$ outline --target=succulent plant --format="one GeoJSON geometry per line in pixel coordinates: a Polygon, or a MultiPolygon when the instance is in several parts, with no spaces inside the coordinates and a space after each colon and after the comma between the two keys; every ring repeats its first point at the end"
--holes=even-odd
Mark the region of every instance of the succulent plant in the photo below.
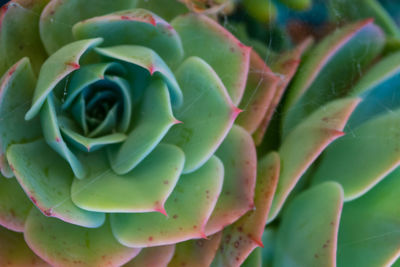
{"type": "MultiPolygon", "coordinates": [[[[384,31],[369,19],[352,23],[337,30],[316,45],[308,38],[293,49],[265,62],[255,51],[243,44],[216,21],[203,14],[188,13],[187,6],[180,1],[147,0],[14,0],[2,8],[0,39],[0,108],[0,266],[249,266],[391,266],[400,255],[399,218],[400,173],[396,168],[400,163],[397,140],[400,135],[399,118],[400,99],[396,90],[399,81],[399,51],[382,57],[386,38],[384,31]]],[[[205,1],[182,1],[187,4],[205,1]]]]}
{"type": "Polygon", "coordinates": [[[281,170],[269,217],[270,224],[263,236],[263,244],[268,244],[264,250],[264,266],[396,266],[400,253],[399,232],[400,228],[398,203],[400,186],[398,142],[399,124],[399,100],[397,91],[399,79],[399,51],[382,56],[385,40],[384,31],[368,19],[353,23],[335,31],[307,52],[296,74],[287,90],[287,95],[282,107],[280,124],[278,128],[282,142],[278,150],[281,160],[281,170]],[[321,136],[333,141],[316,161],[315,158],[324,147],[321,136]]]}
{"type": "Polygon", "coordinates": [[[235,241],[231,249],[237,249],[237,242],[242,245],[233,259],[238,266],[260,242],[266,219],[268,206],[261,194],[278,175],[278,156],[274,152],[258,166],[260,177],[256,186],[257,164],[256,148],[250,134],[258,127],[266,112],[278,79],[258,56],[215,21],[201,14],[183,14],[188,11],[182,3],[171,0],[166,8],[163,1],[99,0],[86,1],[76,0],[14,0],[2,8],[0,46],[1,70],[4,74],[0,84],[1,98],[0,106],[1,154],[0,207],[0,265],[40,266],[154,266],[209,265],[214,259],[221,266],[228,265],[232,258],[221,251],[216,258],[215,253],[221,242],[222,230],[239,220],[247,234],[244,241],[235,241]],[[262,71],[250,73],[251,68],[262,71]]]}

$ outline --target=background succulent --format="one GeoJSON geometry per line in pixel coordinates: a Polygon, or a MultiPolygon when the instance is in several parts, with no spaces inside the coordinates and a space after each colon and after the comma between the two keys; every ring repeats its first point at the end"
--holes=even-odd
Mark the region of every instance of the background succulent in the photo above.
{"type": "Polygon", "coordinates": [[[46,265],[44,261],[55,266],[145,266],[151,266],[210,265],[221,242],[221,230],[247,214],[240,222],[248,233],[244,241],[235,241],[233,248],[238,249],[236,242],[243,243],[234,258],[221,253],[216,264],[225,265],[233,259],[238,266],[260,242],[269,207],[259,194],[277,177],[279,158],[273,153],[258,167],[262,177],[256,186],[257,160],[255,146],[250,134],[260,123],[266,112],[278,79],[258,56],[215,21],[201,14],[178,15],[187,12],[186,6],[173,0],[167,9],[158,1],[83,1],[77,0],[31,1],[14,0],[2,8],[0,46],[1,67],[4,73],[1,83],[1,171],[0,222],[3,227],[0,238],[2,248],[0,265],[46,265]],[[249,73],[250,66],[263,72],[249,73]],[[255,87],[265,77],[269,82],[255,87]],[[241,111],[238,106],[246,109],[233,124],[241,111]]]}

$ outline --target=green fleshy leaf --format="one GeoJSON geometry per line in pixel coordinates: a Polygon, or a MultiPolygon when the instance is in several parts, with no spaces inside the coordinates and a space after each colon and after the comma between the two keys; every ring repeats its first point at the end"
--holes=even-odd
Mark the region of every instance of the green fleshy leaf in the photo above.
{"type": "Polygon", "coordinates": [[[70,0],[66,1],[62,0],[52,0],[44,9],[40,17],[40,36],[48,54],[50,55],[62,47],[74,41],[72,30],[72,26],[79,21],[97,16],[100,16],[109,13],[127,9],[134,8],[136,3],[136,0],[88,0],[84,1],[78,0],[70,0]]]}
{"type": "Polygon", "coordinates": [[[110,225],[107,221],[103,226],[94,229],[76,226],[59,220],[54,218],[49,218],[44,216],[35,209],[32,209],[27,219],[24,236],[27,243],[37,255],[44,259],[53,266],[67,267],[76,266],[94,266],[98,267],[115,266],[120,266],[127,262],[138,254],[140,250],[136,248],[129,248],[119,244],[112,234],[110,225]]]}
{"type": "Polygon", "coordinates": [[[70,149],[69,149],[62,136],[59,127],[59,122],[56,114],[53,94],[51,94],[45,101],[43,108],[41,110],[40,116],[43,134],[46,141],[48,145],[52,148],[63,158],[68,162],[72,170],[77,177],[82,178],[87,174],[86,168],[82,165],[80,161],[70,149]]]}
{"type": "Polygon", "coordinates": [[[178,147],[172,145],[160,144],[135,168],[130,172],[122,176],[115,173],[110,169],[107,159],[104,153],[90,154],[84,159],[91,175],[83,180],[75,179],[72,186],[71,192],[74,203],[85,210],[89,210],[107,212],[146,212],[155,211],[164,212],[164,203],[172,192],[177,182],[183,167],[184,159],[184,155],[178,147]]]}
{"type": "Polygon", "coordinates": [[[38,114],[43,104],[48,96],[59,82],[69,74],[80,67],[79,64],[79,60],[84,53],[92,47],[97,45],[103,41],[99,38],[97,39],[92,39],[73,42],[65,46],[49,57],[43,65],[40,71],[39,77],[33,98],[32,105],[28,112],[26,113],[25,117],[26,121],[31,119],[38,114]]]}
{"type": "Polygon", "coordinates": [[[310,9],[312,6],[312,0],[279,0],[283,3],[290,8],[295,10],[298,11],[302,11],[310,9]]]}
{"type": "Polygon", "coordinates": [[[86,107],[85,109],[86,104],[85,99],[83,94],[81,94],[79,98],[74,103],[71,108],[71,109],[70,113],[75,120],[76,123],[80,126],[82,131],[84,135],[87,135],[89,131],[87,123],[86,112],[86,107]]]}
{"type": "Polygon", "coordinates": [[[380,266],[391,266],[395,262],[399,255],[400,239],[400,215],[399,211],[400,191],[400,171],[397,169],[374,187],[371,191],[359,198],[353,201],[344,204],[340,223],[338,240],[337,259],[338,266],[363,266],[367,267],[380,266]]]}
{"type": "Polygon", "coordinates": [[[335,19],[341,21],[353,21],[363,19],[373,18],[375,23],[381,27],[388,36],[392,36],[400,39],[400,32],[396,23],[391,17],[389,13],[382,7],[379,1],[373,0],[366,0],[358,1],[360,0],[351,1],[329,0],[328,5],[331,12],[331,16],[335,19]]]}
{"type": "Polygon", "coordinates": [[[239,267],[253,250],[258,246],[263,246],[261,239],[267,219],[272,200],[276,187],[279,175],[280,163],[279,155],[275,152],[272,152],[261,159],[258,166],[257,181],[255,192],[254,209],[245,214],[243,217],[223,230],[221,245],[211,266],[214,267],[224,267],[226,266],[239,267]]]}
{"type": "Polygon", "coordinates": [[[275,196],[272,205],[269,221],[272,221],[278,214],[287,198],[301,177],[308,168],[328,145],[336,139],[344,135],[342,131],[349,117],[360,101],[358,98],[346,98],[344,99],[336,100],[321,107],[305,119],[284,139],[279,151],[283,166],[275,196]]]}
{"type": "Polygon", "coordinates": [[[26,218],[32,206],[32,204],[29,199],[21,188],[16,179],[4,179],[0,174],[0,225],[1,225],[13,231],[23,232],[26,218]]]}
{"type": "Polygon", "coordinates": [[[343,190],[338,183],[328,182],[317,186],[305,191],[294,199],[282,215],[281,225],[278,231],[276,247],[276,253],[274,257],[274,266],[292,266],[296,265],[301,266],[321,266],[332,267],[336,266],[336,256],[337,234],[339,226],[339,222],[343,204],[343,190]]]}
{"type": "Polygon", "coordinates": [[[122,267],[147,267],[166,266],[171,259],[174,254],[175,249],[175,245],[170,245],[166,246],[162,246],[146,248],[142,249],[140,253],[136,257],[122,267]]]}
{"type": "Polygon", "coordinates": [[[270,24],[276,20],[278,9],[273,1],[269,0],[243,0],[243,5],[247,12],[255,19],[263,24],[270,24]]]}
{"type": "MultiPolygon", "coordinates": [[[[102,122],[92,131],[89,133],[88,137],[90,138],[94,138],[115,131],[117,127],[118,113],[119,105],[115,104],[108,112],[106,116],[102,122]]],[[[119,134],[120,140],[119,138],[118,142],[120,142],[126,139],[126,136],[123,134],[119,134]]],[[[117,141],[115,138],[114,141],[117,141]]]]}
{"type": "Polygon", "coordinates": [[[12,170],[9,167],[5,157],[6,150],[10,144],[25,142],[36,138],[40,136],[41,132],[40,124],[37,119],[27,122],[25,121],[24,117],[26,112],[29,108],[29,104],[32,97],[36,81],[29,61],[27,58],[23,58],[7,71],[0,82],[0,137],[0,163],[1,171],[5,177],[9,177],[13,176],[12,170]]]}
{"type": "Polygon", "coordinates": [[[186,266],[197,267],[210,266],[210,265],[221,242],[221,232],[211,236],[206,240],[200,239],[194,240],[190,240],[183,242],[177,244],[176,246],[174,255],[171,261],[168,265],[168,267],[175,267],[186,266]]]}
{"type": "Polygon", "coordinates": [[[106,73],[115,72],[119,74],[123,74],[125,70],[122,65],[115,62],[110,62],[108,63],[104,63],[92,64],[84,66],[78,70],[71,74],[70,80],[68,84],[66,97],[62,103],[62,107],[65,111],[73,103],[77,96],[81,94],[84,89],[98,81],[104,80],[106,73]]]}
{"type": "Polygon", "coordinates": [[[168,90],[165,84],[159,79],[154,79],[146,89],[144,93],[139,119],[132,129],[124,143],[118,146],[112,147],[109,148],[108,153],[112,168],[117,174],[125,174],[131,170],[136,166],[152,151],[165,135],[170,128],[172,126],[177,123],[176,119],[173,117],[168,90]]]}
{"type": "Polygon", "coordinates": [[[256,181],[257,157],[253,140],[247,131],[240,127],[234,125],[222,144],[218,149],[216,153],[223,163],[225,168],[224,178],[224,182],[220,197],[218,199],[217,204],[206,226],[206,235],[210,235],[222,230],[225,226],[231,224],[242,216],[244,213],[253,208],[254,204],[254,190],[256,181]]]}
{"type": "Polygon", "coordinates": [[[122,113],[121,117],[119,119],[118,127],[118,131],[122,132],[126,132],[129,128],[132,118],[133,106],[132,102],[132,98],[133,98],[129,82],[126,80],[122,78],[115,76],[109,76],[108,74],[107,79],[116,83],[119,87],[121,97],[122,113]]]}
{"type": "Polygon", "coordinates": [[[170,69],[160,57],[152,50],[143,46],[125,45],[117,46],[102,48],[96,48],[96,51],[102,55],[110,58],[137,65],[143,68],[148,70],[151,75],[160,75],[168,87],[173,105],[179,107],[182,103],[182,93],[180,88],[176,80],[174,75],[170,69]]]}
{"type": "Polygon", "coordinates": [[[351,129],[356,127],[377,115],[400,107],[400,95],[396,89],[400,86],[400,52],[393,53],[383,59],[371,68],[360,80],[352,90],[352,95],[358,95],[364,99],[353,113],[347,125],[351,129]]]}
{"type": "Polygon", "coordinates": [[[112,144],[117,144],[123,142],[128,137],[124,134],[118,133],[110,134],[103,136],[95,138],[90,138],[86,137],[67,127],[60,127],[61,131],[65,137],[66,141],[71,143],[75,146],[82,151],[88,152],[92,152],[97,150],[105,146],[112,144]]]}
{"type": "Polygon", "coordinates": [[[249,66],[250,56],[250,48],[245,46],[223,27],[213,20],[205,16],[196,14],[191,14],[178,17],[172,21],[171,25],[176,29],[182,40],[186,58],[195,56],[201,58],[210,65],[220,78],[225,86],[233,103],[237,105],[239,104],[245,89],[249,66]],[[206,45],[198,40],[208,40],[206,45]],[[212,49],[212,53],[210,53],[210,46],[212,49]]]}
{"type": "Polygon", "coordinates": [[[140,213],[136,214],[132,213],[127,214],[117,213],[111,214],[111,223],[114,235],[124,245],[135,247],[143,247],[173,244],[195,238],[204,238],[204,228],[215,206],[222,187],[224,168],[220,160],[214,156],[200,168],[196,171],[186,175],[181,176],[173,192],[166,202],[164,207],[169,216],[158,213],[140,213]]]}
{"type": "Polygon", "coordinates": [[[78,23],[73,27],[73,33],[76,39],[83,39],[99,37],[104,38],[103,46],[107,47],[119,45],[137,45],[147,47],[153,50],[170,65],[175,65],[181,61],[183,57],[183,50],[181,41],[175,30],[164,20],[150,11],[143,9],[135,9],[104,15],[106,16],[92,18],[78,23]]]}
{"type": "Polygon", "coordinates": [[[313,182],[318,183],[331,180],[339,183],[344,187],[345,200],[348,201],[361,196],[373,187],[400,164],[400,160],[398,138],[400,134],[400,129],[398,126],[400,122],[400,109],[379,116],[366,122],[357,128],[351,129],[351,133],[332,144],[325,152],[323,157],[313,177],[313,182]],[[369,162],[373,162],[373,164],[366,164],[369,162]]]}
{"type": "Polygon", "coordinates": [[[285,117],[283,121],[283,136],[286,136],[299,123],[318,108],[326,103],[343,95],[362,73],[363,69],[376,57],[383,47],[384,37],[380,29],[373,24],[371,20],[367,20],[353,24],[338,30],[327,37],[312,50],[307,58],[300,67],[288,91],[289,92],[284,109],[285,117]]]}
{"type": "Polygon", "coordinates": [[[269,108],[274,96],[280,78],[272,72],[256,52],[252,51],[250,55],[250,69],[245,91],[239,106],[243,111],[237,118],[236,123],[246,129],[251,135],[257,129],[269,108]]]}
{"type": "Polygon", "coordinates": [[[271,66],[274,73],[279,73],[280,80],[275,91],[275,93],[266,113],[253,135],[256,145],[260,145],[264,137],[273,115],[275,113],[279,103],[280,103],[285,91],[286,91],[288,85],[291,81],[297,70],[304,52],[310,47],[312,43],[312,39],[308,38],[297,46],[296,48],[292,50],[282,54],[271,66]]]}
{"type": "Polygon", "coordinates": [[[185,162],[184,172],[194,171],[198,168],[212,156],[229,131],[239,111],[232,103],[222,82],[208,64],[200,58],[193,57],[186,60],[177,71],[176,76],[181,86],[185,101],[181,107],[174,111],[176,117],[184,123],[174,126],[168,133],[165,140],[180,147],[184,151],[186,159],[185,162]]]}
{"type": "Polygon", "coordinates": [[[10,67],[22,58],[27,57],[31,60],[35,72],[38,73],[41,66],[47,57],[47,55],[45,51],[39,35],[39,15],[44,7],[50,0],[38,0],[34,1],[20,0],[13,0],[2,7],[0,42],[0,75],[2,74],[10,67]]]}
{"type": "Polygon", "coordinates": [[[33,143],[11,145],[7,152],[7,157],[14,170],[15,175],[25,192],[36,206],[47,216],[56,217],[69,223],[89,227],[99,227],[104,221],[105,215],[101,213],[95,213],[81,209],[74,205],[70,196],[70,187],[72,183],[73,175],[68,164],[53,151],[42,139],[33,143]],[[40,151],[40,155],[38,158],[38,151],[40,151]]]}
{"type": "Polygon", "coordinates": [[[28,266],[33,267],[51,267],[51,266],[38,257],[26,244],[24,238],[22,234],[10,231],[0,226],[0,266],[9,267],[7,266],[18,267],[24,267],[28,266]]]}
{"type": "Polygon", "coordinates": [[[152,11],[153,12],[161,17],[166,20],[169,21],[176,17],[176,16],[187,13],[189,11],[184,4],[178,1],[174,0],[150,0],[152,1],[144,0],[137,0],[137,7],[152,11]],[[169,6],[166,9],[165,6],[169,6]]]}

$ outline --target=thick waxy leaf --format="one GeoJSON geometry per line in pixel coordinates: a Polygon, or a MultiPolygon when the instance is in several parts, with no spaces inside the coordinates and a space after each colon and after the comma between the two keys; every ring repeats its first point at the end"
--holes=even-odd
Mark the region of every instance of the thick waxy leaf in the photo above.
{"type": "Polygon", "coordinates": [[[276,253],[274,259],[274,266],[290,267],[295,265],[302,266],[317,266],[336,267],[336,251],[337,235],[343,202],[343,190],[338,183],[328,182],[323,184],[313,187],[295,198],[290,204],[287,210],[283,213],[281,225],[278,232],[276,247],[276,253]]]}
{"type": "Polygon", "coordinates": [[[186,266],[197,267],[210,266],[211,263],[220,244],[222,235],[221,232],[211,236],[206,240],[203,239],[191,240],[179,243],[176,246],[174,255],[171,261],[168,265],[168,267],[177,267],[186,266]]]}
{"type": "MultiPolygon", "coordinates": [[[[96,128],[89,133],[88,137],[91,138],[97,137],[96,139],[101,137],[102,135],[106,135],[110,133],[111,136],[120,136],[112,141],[119,142],[120,142],[126,139],[126,135],[116,132],[118,116],[119,103],[115,104],[114,104],[110,110],[108,110],[107,114],[103,120],[98,124],[96,128]]],[[[88,120],[97,121],[97,119],[88,117],[88,120]]],[[[107,99],[107,94],[103,94],[103,99],[107,99]]],[[[92,102],[88,102],[88,108],[90,104],[94,104],[92,102]]],[[[103,92],[98,93],[102,95],[103,92]]],[[[98,101],[101,102],[101,100],[98,101]]]]}
{"type": "Polygon", "coordinates": [[[0,225],[1,225],[13,231],[23,232],[24,226],[27,215],[32,206],[32,204],[29,199],[21,188],[16,179],[4,179],[0,174],[0,225]]]}
{"type": "Polygon", "coordinates": [[[87,227],[97,227],[104,222],[105,215],[101,213],[96,213],[80,209],[73,204],[70,195],[70,187],[72,183],[73,175],[68,164],[49,147],[43,140],[41,140],[31,143],[11,145],[7,152],[7,157],[14,170],[15,175],[25,192],[36,206],[47,216],[56,217],[69,223],[80,225],[87,227]],[[40,156],[37,155],[40,150],[40,156]]]}
{"type": "Polygon", "coordinates": [[[277,87],[280,78],[274,74],[255,51],[252,51],[250,57],[250,69],[245,91],[239,106],[243,111],[237,118],[236,123],[240,125],[244,128],[251,134],[257,129],[269,108],[277,87]]]}
{"type": "Polygon", "coordinates": [[[344,134],[342,131],[350,115],[360,101],[358,98],[346,98],[344,99],[336,100],[320,108],[298,125],[284,140],[279,150],[282,162],[282,168],[277,189],[274,198],[271,209],[271,213],[269,217],[269,221],[273,220],[278,214],[283,204],[294,187],[300,178],[308,168],[328,145],[336,139],[344,134]]]}
{"type": "Polygon", "coordinates": [[[280,74],[280,80],[277,86],[272,100],[268,108],[268,109],[258,127],[254,133],[253,136],[256,145],[260,145],[274,113],[275,113],[277,107],[280,102],[283,95],[289,83],[292,79],[297,70],[300,63],[300,60],[304,52],[310,47],[312,43],[312,39],[306,39],[293,50],[285,53],[271,66],[273,71],[280,74]]]}
{"type": "Polygon", "coordinates": [[[146,248],[142,249],[140,253],[136,257],[122,267],[158,267],[158,266],[162,267],[167,266],[174,254],[175,249],[175,245],[169,245],[167,246],[162,246],[146,248]]]}
{"type": "Polygon", "coordinates": [[[26,244],[24,238],[22,234],[10,231],[4,228],[0,227],[0,266],[9,267],[24,267],[28,266],[33,267],[50,267],[50,265],[46,263],[31,251],[31,250],[26,244]]]}
{"type": "Polygon", "coordinates": [[[110,212],[144,212],[155,211],[164,212],[164,204],[174,188],[177,182],[183,167],[184,159],[184,155],[178,147],[172,145],[160,144],[133,170],[122,176],[115,173],[110,169],[107,158],[101,151],[94,155],[89,155],[84,159],[89,170],[90,176],[81,180],[75,179],[71,190],[72,198],[75,204],[87,210],[110,212]]]}
{"type": "Polygon", "coordinates": [[[189,11],[184,4],[178,1],[174,0],[150,0],[152,1],[144,0],[137,0],[136,8],[137,7],[142,8],[153,12],[168,21],[171,20],[177,16],[183,14],[187,13],[189,11]],[[168,8],[164,8],[167,4],[168,8]]]}
{"type": "Polygon", "coordinates": [[[235,106],[239,104],[245,89],[249,66],[251,48],[245,46],[223,27],[213,20],[205,16],[196,14],[181,16],[173,20],[171,24],[176,30],[181,37],[186,57],[198,56],[207,62],[217,74],[220,78],[225,86],[235,106]],[[198,40],[206,40],[207,44],[203,42],[198,40]],[[212,47],[212,53],[210,53],[210,47],[212,47]]]}
{"type": "Polygon", "coordinates": [[[118,133],[110,134],[103,136],[95,138],[89,138],[82,135],[73,130],[72,130],[67,127],[60,127],[61,131],[65,137],[66,141],[71,143],[80,150],[88,152],[95,151],[103,147],[111,144],[115,144],[123,142],[128,137],[124,134],[118,133]]]}
{"type": "Polygon", "coordinates": [[[87,126],[86,110],[85,105],[86,107],[86,102],[82,93],[80,96],[75,102],[72,106],[70,110],[70,115],[74,118],[75,122],[79,125],[84,134],[87,135],[89,131],[88,124],[87,126]]]}
{"type": "Polygon", "coordinates": [[[53,93],[46,99],[40,114],[41,124],[44,137],[48,145],[52,148],[63,158],[69,163],[70,167],[74,173],[77,177],[82,178],[86,175],[87,170],[81,163],[77,157],[71,151],[66,144],[62,136],[59,128],[59,124],[60,124],[56,115],[55,106],[53,93]]]}
{"type": "Polygon", "coordinates": [[[41,65],[43,63],[47,56],[39,35],[39,15],[49,0],[39,0],[35,1],[25,0],[13,0],[2,7],[0,19],[1,21],[0,46],[0,74],[1,74],[23,57],[29,57],[36,73],[38,73],[41,65]]]}
{"type": "Polygon", "coordinates": [[[391,266],[395,262],[399,255],[400,239],[400,214],[399,210],[400,192],[400,173],[398,168],[366,194],[358,199],[344,204],[339,231],[337,258],[338,266],[363,266],[367,267],[380,266],[391,266]]]}
{"type": "Polygon", "coordinates": [[[185,154],[185,163],[184,172],[189,172],[198,168],[212,156],[229,131],[240,110],[233,105],[225,88],[221,81],[209,65],[201,59],[196,57],[193,57],[186,60],[177,71],[176,76],[182,89],[184,101],[183,105],[178,109],[174,111],[176,117],[184,123],[171,128],[166,137],[167,142],[172,143],[182,148],[185,154]]]}
{"type": "Polygon", "coordinates": [[[351,116],[346,126],[352,129],[369,119],[384,112],[398,108],[400,105],[400,94],[397,89],[400,85],[400,52],[390,54],[390,55],[383,59],[374,66],[364,75],[353,89],[351,93],[363,97],[363,100],[351,116]]]}
{"type": "Polygon", "coordinates": [[[227,225],[229,225],[238,219],[246,212],[253,207],[254,191],[256,179],[257,163],[257,157],[254,144],[250,136],[243,128],[234,125],[222,144],[219,148],[216,153],[223,163],[225,168],[223,188],[212,215],[206,226],[206,236],[221,230],[227,225]]]}
{"type": "Polygon", "coordinates": [[[28,121],[38,114],[47,97],[61,80],[76,69],[80,68],[79,64],[79,60],[83,54],[93,46],[95,46],[102,42],[102,39],[98,38],[96,39],[92,39],[73,42],[65,46],[50,56],[42,66],[36,88],[34,94],[31,108],[28,110],[25,117],[28,121]]]}
{"type": "Polygon", "coordinates": [[[400,129],[398,126],[400,122],[400,109],[377,117],[363,124],[356,129],[352,129],[351,133],[336,142],[326,150],[323,158],[316,171],[313,179],[314,183],[318,183],[331,180],[339,183],[344,187],[345,200],[351,200],[360,196],[369,190],[400,164],[400,160],[398,136],[400,135],[400,129]],[[365,164],[368,162],[373,162],[373,164],[365,164]]]}
{"type": "Polygon", "coordinates": [[[49,218],[44,216],[35,209],[32,209],[27,220],[24,234],[26,242],[34,252],[53,266],[68,267],[72,267],[79,266],[83,267],[88,266],[104,267],[109,266],[120,266],[127,262],[139,253],[140,249],[129,248],[119,244],[112,234],[110,225],[107,221],[103,226],[94,229],[82,227],[63,222],[55,218],[49,218]]]}
{"type": "Polygon", "coordinates": [[[135,9],[131,10],[118,12],[99,17],[92,18],[78,23],[73,27],[73,34],[78,39],[84,39],[98,37],[103,37],[104,41],[103,45],[106,47],[118,45],[137,45],[147,47],[155,51],[168,63],[177,63],[181,61],[183,57],[183,50],[181,41],[175,30],[164,20],[150,11],[143,9],[135,9]]]}
{"type": "Polygon", "coordinates": [[[371,20],[366,20],[348,26],[338,30],[326,38],[312,51],[310,51],[310,56],[304,61],[292,83],[285,106],[285,118],[283,122],[283,135],[285,136],[300,122],[319,107],[331,100],[342,96],[346,89],[359,77],[362,70],[381,50],[384,41],[384,37],[380,29],[373,24],[371,20]]]}
{"type": "Polygon", "coordinates": [[[126,80],[117,76],[107,76],[107,79],[116,83],[119,87],[121,102],[120,100],[120,105],[122,105],[122,114],[120,119],[119,117],[118,130],[118,131],[122,132],[126,132],[129,128],[132,118],[133,105],[132,104],[132,98],[133,98],[129,82],[126,80]]]}
{"type": "Polygon", "coordinates": [[[26,112],[29,108],[29,104],[32,97],[36,81],[28,59],[24,58],[18,62],[5,73],[0,82],[0,159],[0,166],[2,174],[7,177],[14,176],[7,162],[5,155],[6,150],[10,144],[24,142],[37,138],[41,132],[40,123],[36,120],[26,122],[24,118],[26,112]]]}
{"type": "Polygon", "coordinates": [[[112,169],[119,174],[125,174],[131,170],[136,166],[149,154],[165,135],[173,124],[179,123],[174,117],[171,109],[170,98],[167,87],[164,82],[159,79],[156,79],[146,88],[140,112],[139,111],[140,116],[128,137],[120,146],[112,147],[108,150],[112,169]]]}
{"type": "Polygon", "coordinates": [[[144,247],[151,246],[166,245],[184,241],[195,238],[205,238],[204,229],[207,222],[215,206],[222,187],[224,171],[222,163],[218,158],[214,156],[200,168],[196,171],[186,175],[181,176],[173,192],[166,202],[165,209],[168,216],[158,213],[147,213],[111,214],[111,221],[114,235],[124,245],[135,247],[144,247]]]}
{"type": "Polygon", "coordinates": [[[74,41],[72,30],[73,25],[78,22],[85,19],[103,15],[109,13],[136,7],[135,6],[135,0],[88,0],[84,1],[78,0],[70,0],[66,1],[62,0],[52,0],[45,8],[42,13],[40,19],[40,36],[48,54],[52,54],[60,48],[74,41]]]}
{"type": "Polygon", "coordinates": [[[105,63],[92,64],[84,66],[78,70],[71,74],[69,82],[67,88],[67,94],[61,107],[65,110],[73,103],[77,96],[81,94],[84,89],[98,81],[103,80],[106,74],[110,72],[115,73],[122,74],[124,73],[124,69],[122,65],[115,62],[111,62],[105,63]]]}
{"type": "Polygon", "coordinates": [[[280,160],[278,154],[273,152],[266,156],[260,161],[258,166],[257,181],[255,192],[254,206],[254,210],[248,212],[243,217],[233,224],[223,230],[223,233],[220,247],[212,264],[213,267],[223,267],[228,266],[235,267],[240,266],[252,251],[258,246],[263,246],[261,240],[264,230],[273,196],[274,195],[278,179],[280,166],[280,160]]]}
{"type": "Polygon", "coordinates": [[[333,0],[328,1],[333,17],[340,21],[347,20],[353,21],[357,20],[370,18],[374,18],[374,22],[378,25],[384,30],[387,35],[393,36],[400,39],[400,32],[396,23],[390,16],[388,12],[380,5],[379,1],[373,0],[357,0],[353,1],[333,0]]]}
{"type": "Polygon", "coordinates": [[[183,100],[181,90],[171,70],[160,57],[160,56],[150,49],[146,47],[141,46],[127,45],[116,46],[103,48],[97,48],[96,51],[102,55],[125,62],[134,64],[148,70],[151,75],[156,74],[160,75],[164,81],[168,86],[172,103],[176,106],[180,106],[183,100]]]}

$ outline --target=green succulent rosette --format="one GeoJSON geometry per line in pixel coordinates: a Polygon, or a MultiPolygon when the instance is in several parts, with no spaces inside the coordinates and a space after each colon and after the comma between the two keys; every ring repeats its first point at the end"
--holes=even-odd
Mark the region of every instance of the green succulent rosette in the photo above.
{"type": "Polygon", "coordinates": [[[187,8],[180,2],[168,1],[169,7],[165,7],[163,1],[99,0],[92,1],[72,0],[13,0],[1,9],[0,66],[3,76],[0,83],[0,158],[2,176],[0,184],[0,265],[27,266],[162,266],[208,266],[213,262],[218,266],[226,266],[233,258],[235,266],[239,266],[260,242],[273,192],[264,196],[263,191],[276,181],[279,170],[279,157],[275,152],[265,157],[261,165],[257,164],[256,148],[252,136],[267,112],[279,80],[256,53],[244,45],[215,21],[201,14],[186,14],[187,8]],[[237,251],[234,258],[218,249],[222,246],[222,231],[239,220],[243,227],[243,241],[234,240],[232,247],[237,251]]]}
{"type": "Polygon", "coordinates": [[[274,128],[268,131],[278,131],[280,143],[278,150],[281,160],[281,170],[277,187],[273,199],[266,229],[262,239],[265,247],[256,258],[264,258],[263,266],[395,266],[399,264],[400,249],[399,234],[399,164],[398,136],[399,132],[399,63],[400,55],[398,51],[385,55],[383,51],[386,39],[384,29],[374,24],[372,18],[362,21],[354,22],[335,31],[306,52],[287,90],[280,115],[280,120],[274,128]],[[326,148],[328,139],[333,142],[326,148]]]}

